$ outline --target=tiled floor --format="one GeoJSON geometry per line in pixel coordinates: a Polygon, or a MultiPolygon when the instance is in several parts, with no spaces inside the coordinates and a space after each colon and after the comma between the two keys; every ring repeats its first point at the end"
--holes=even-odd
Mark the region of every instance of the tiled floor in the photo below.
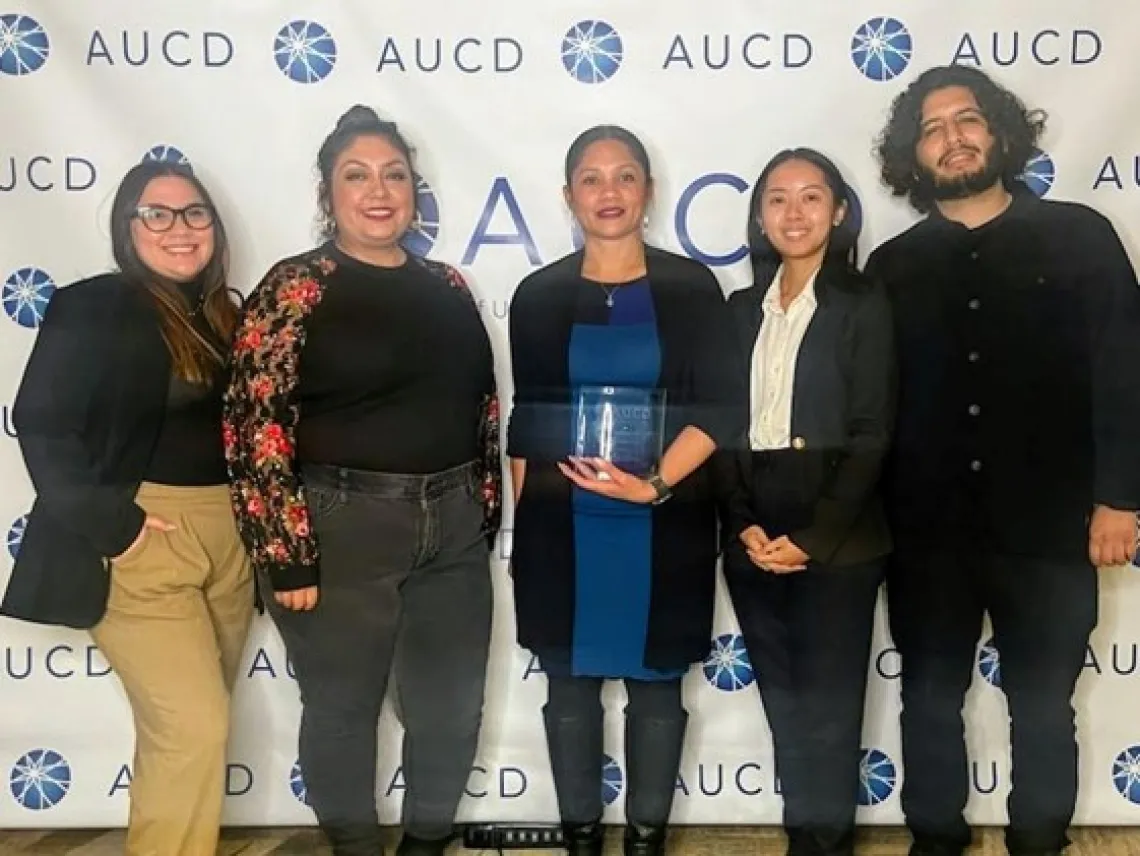
{"type": "MultiPolygon", "coordinates": [[[[776,829],[739,827],[719,828],[682,827],[675,830],[671,837],[670,856],[783,856],[783,835],[776,829]]],[[[119,856],[122,852],[122,831],[0,832],[0,856],[119,856]]],[[[314,830],[256,829],[226,829],[218,856],[326,856],[330,852],[314,830]]],[[[1074,843],[1067,856],[1140,856],[1140,827],[1119,829],[1084,829],[1073,831],[1074,843]]],[[[889,828],[862,829],[858,853],[862,856],[906,856],[909,840],[904,830],[889,828]]],[[[979,830],[971,856],[1005,856],[1000,829],[979,830]]],[[[611,831],[607,856],[621,854],[620,829],[611,831]]],[[[453,847],[454,856],[489,856],[493,851],[473,851],[453,847]]],[[[528,851],[535,853],[555,853],[561,851],[528,851]]]]}

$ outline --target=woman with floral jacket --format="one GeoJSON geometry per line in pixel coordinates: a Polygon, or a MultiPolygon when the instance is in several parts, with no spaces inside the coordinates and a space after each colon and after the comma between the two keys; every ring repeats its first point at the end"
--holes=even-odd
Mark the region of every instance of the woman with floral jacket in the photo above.
{"type": "Polygon", "coordinates": [[[414,256],[401,245],[415,221],[415,182],[409,146],[397,127],[360,105],[347,112],[319,150],[320,196],[328,239],[321,247],[275,264],[251,296],[235,338],[232,377],[225,401],[225,443],[234,508],[269,611],[283,638],[301,690],[300,760],[309,800],[337,856],[382,853],[375,798],[378,718],[393,667],[404,725],[403,767],[406,781],[400,854],[442,854],[453,834],[453,821],[477,750],[492,614],[489,549],[499,529],[501,498],[498,407],[491,345],[472,296],[455,268],[414,256]]]}

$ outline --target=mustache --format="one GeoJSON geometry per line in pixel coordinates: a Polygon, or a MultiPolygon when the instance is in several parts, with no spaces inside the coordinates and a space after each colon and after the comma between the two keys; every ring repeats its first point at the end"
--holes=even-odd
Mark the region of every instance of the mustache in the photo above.
{"type": "Polygon", "coordinates": [[[939,166],[945,165],[950,159],[959,154],[966,152],[978,155],[981,155],[981,151],[977,147],[966,145],[961,145],[942,156],[939,160],[939,166]]]}

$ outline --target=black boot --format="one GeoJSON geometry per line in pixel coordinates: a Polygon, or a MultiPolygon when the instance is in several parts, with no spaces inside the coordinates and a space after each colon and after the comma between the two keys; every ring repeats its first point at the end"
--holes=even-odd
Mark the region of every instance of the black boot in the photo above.
{"type": "Polygon", "coordinates": [[[602,856],[604,843],[604,828],[600,822],[586,824],[566,823],[562,825],[563,831],[564,845],[570,856],[602,856]]]}
{"type": "Polygon", "coordinates": [[[631,824],[626,827],[623,844],[625,856],[662,856],[665,852],[665,843],[666,827],[646,827],[635,824],[631,824]]]}
{"type": "Polygon", "coordinates": [[[450,835],[442,839],[434,839],[430,840],[417,838],[404,832],[396,852],[396,856],[442,856],[454,837],[450,835]]]}
{"type": "Polygon", "coordinates": [[[350,825],[337,823],[323,826],[323,830],[331,845],[333,856],[383,856],[383,839],[380,827],[369,824],[350,825]]]}
{"type": "Polygon", "coordinates": [[[683,712],[679,715],[667,718],[645,717],[627,714],[625,731],[628,787],[626,805],[627,826],[624,839],[625,856],[662,856],[665,852],[665,833],[674,795],[688,715],[683,712]]]}

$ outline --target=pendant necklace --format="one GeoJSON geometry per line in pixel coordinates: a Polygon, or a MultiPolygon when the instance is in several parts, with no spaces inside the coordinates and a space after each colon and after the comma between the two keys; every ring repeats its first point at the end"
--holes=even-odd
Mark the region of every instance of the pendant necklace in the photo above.
{"type": "Polygon", "coordinates": [[[598,283],[606,294],[605,303],[608,308],[612,308],[614,305],[614,293],[621,285],[613,285],[607,288],[605,284],[598,283]]]}

